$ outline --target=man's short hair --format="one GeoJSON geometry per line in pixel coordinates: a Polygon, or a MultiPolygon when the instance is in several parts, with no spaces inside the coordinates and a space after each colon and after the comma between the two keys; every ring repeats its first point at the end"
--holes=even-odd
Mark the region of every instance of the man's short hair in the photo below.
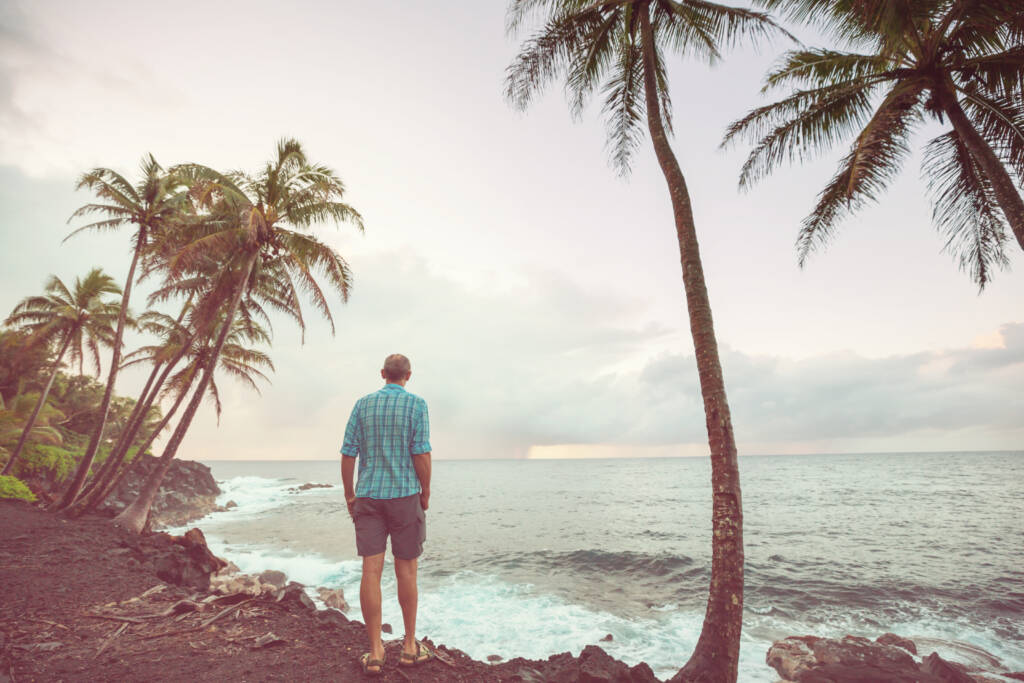
{"type": "Polygon", "coordinates": [[[391,354],[385,360],[383,369],[386,379],[393,381],[398,381],[403,380],[411,373],[411,364],[408,358],[401,354],[391,354]]]}

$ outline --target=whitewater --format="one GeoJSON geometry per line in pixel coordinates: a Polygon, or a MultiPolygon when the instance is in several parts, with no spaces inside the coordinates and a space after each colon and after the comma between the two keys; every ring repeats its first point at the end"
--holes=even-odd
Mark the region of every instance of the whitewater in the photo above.
{"type": "MultiPolygon", "coordinates": [[[[631,665],[644,660],[663,678],[674,674],[692,651],[702,623],[710,566],[710,469],[706,458],[547,461],[493,460],[435,461],[425,552],[420,564],[419,633],[481,659],[491,656],[541,658],[599,642],[611,655],[631,665]]],[[[1003,452],[741,457],[746,561],[745,613],[739,680],[772,682],[778,678],[764,661],[771,642],[789,635],[876,637],[887,631],[910,637],[951,659],[983,661],[985,652],[999,659],[1005,670],[1024,671],[1024,453],[1003,452]]],[[[339,462],[333,461],[208,461],[222,490],[218,503],[238,505],[188,525],[202,527],[213,551],[249,573],[278,568],[305,585],[343,588],[357,620],[360,566],[340,484],[339,462]],[[294,489],[306,482],[332,484],[334,488],[294,489]]],[[[401,618],[389,564],[385,569],[383,615],[400,636],[401,618]]]]}

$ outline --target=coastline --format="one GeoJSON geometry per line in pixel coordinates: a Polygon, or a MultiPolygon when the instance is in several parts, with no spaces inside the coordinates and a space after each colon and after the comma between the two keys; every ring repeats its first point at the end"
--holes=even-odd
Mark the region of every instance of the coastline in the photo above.
{"type": "MultiPolygon", "coordinates": [[[[175,585],[156,576],[167,564],[169,536],[160,532],[135,536],[110,524],[107,517],[90,516],[71,521],[22,502],[0,501],[0,583],[4,588],[4,609],[0,617],[0,673],[12,680],[291,680],[299,670],[306,681],[356,680],[363,677],[356,658],[366,649],[363,625],[335,609],[316,610],[299,599],[213,598],[192,572],[192,585],[175,585]]],[[[646,663],[632,667],[613,659],[597,646],[589,646],[577,657],[565,652],[542,660],[515,659],[495,664],[474,660],[459,650],[433,643],[448,662],[436,660],[407,673],[396,666],[399,638],[387,642],[390,666],[386,666],[383,681],[514,681],[569,680],[657,682],[646,663]]],[[[176,555],[195,554],[191,548],[176,555]]]]}

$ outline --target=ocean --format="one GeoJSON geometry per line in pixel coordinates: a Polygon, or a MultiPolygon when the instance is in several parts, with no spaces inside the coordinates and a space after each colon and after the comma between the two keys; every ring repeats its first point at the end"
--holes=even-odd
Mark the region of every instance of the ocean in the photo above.
{"type": "MultiPolygon", "coordinates": [[[[702,624],[710,566],[710,463],[704,458],[644,459],[435,461],[425,552],[420,561],[419,633],[483,660],[488,656],[542,658],[564,651],[576,653],[610,633],[614,640],[598,644],[626,663],[648,662],[660,677],[669,677],[689,658],[702,624]]],[[[764,659],[771,642],[788,635],[877,637],[887,631],[916,639],[924,651],[983,664],[988,652],[1010,671],[1024,671],[1024,454],[1001,452],[740,457],[746,557],[745,615],[739,679],[754,682],[778,680],[764,659]]],[[[202,527],[213,550],[249,573],[278,568],[305,585],[343,588],[357,620],[360,565],[342,491],[338,461],[208,462],[223,491],[219,503],[236,502],[237,507],[188,525],[202,527]],[[334,484],[334,488],[288,491],[306,482],[334,484]]],[[[385,567],[383,619],[401,636],[401,619],[391,570],[385,567]]]]}

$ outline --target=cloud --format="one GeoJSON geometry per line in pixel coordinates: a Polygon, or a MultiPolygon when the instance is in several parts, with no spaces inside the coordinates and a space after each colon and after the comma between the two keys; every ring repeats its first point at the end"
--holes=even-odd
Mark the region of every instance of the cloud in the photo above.
{"type": "MultiPolygon", "coordinates": [[[[189,457],[332,457],[354,399],[378,387],[380,363],[386,354],[399,350],[413,358],[411,390],[429,399],[434,447],[439,457],[520,457],[545,446],[592,444],[621,453],[633,445],[642,453],[700,452],[706,440],[703,409],[688,332],[654,322],[642,302],[613,292],[588,290],[550,271],[534,271],[500,291],[475,287],[434,271],[412,251],[364,256],[356,266],[357,285],[350,304],[338,310],[336,339],[313,327],[304,348],[292,343],[294,333],[281,325],[273,354],[278,368],[273,385],[259,399],[223,382],[228,405],[219,433],[201,425],[189,438],[189,457]],[[249,434],[251,424],[259,424],[262,432],[249,434]],[[665,353],[666,344],[686,351],[665,353]]],[[[722,359],[740,452],[787,452],[873,444],[872,449],[907,450],[912,443],[943,444],[942,436],[968,432],[976,449],[1012,447],[1020,417],[1012,406],[1024,380],[1024,322],[1001,327],[1002,348],[965,348],[871,359],[850,352],[797,359],[745,354],[723,344],[722,359]]]]}

